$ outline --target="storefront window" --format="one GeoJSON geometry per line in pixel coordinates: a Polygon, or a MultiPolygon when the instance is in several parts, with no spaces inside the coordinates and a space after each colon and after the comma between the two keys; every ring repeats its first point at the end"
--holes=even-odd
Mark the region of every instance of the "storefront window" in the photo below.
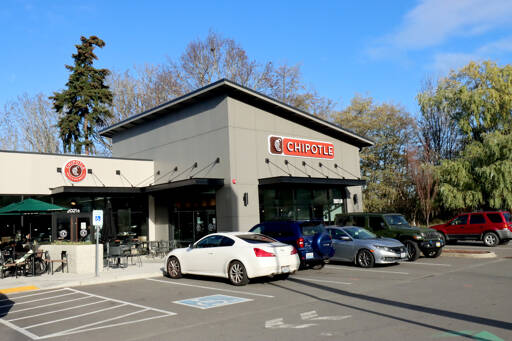
{"type": "Polygon", "coordinates": [[[306,186],[302,187],[276,186],[263,186],[259,188],[260,206],[260,220],[263,221],[280,219],[301,220],[309,220],[313,219],[322,220],[328,223],[333,223],[335,215],[339,213],[343,213],[345,209],[344,202],[344,188],[333,188],[306,186]]]}

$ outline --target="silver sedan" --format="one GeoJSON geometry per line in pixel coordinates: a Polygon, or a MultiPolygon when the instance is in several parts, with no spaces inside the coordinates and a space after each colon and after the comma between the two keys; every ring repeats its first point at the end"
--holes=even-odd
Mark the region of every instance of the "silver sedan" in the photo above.
{"type": "Polygon", "coordinates": [[[358,265],[364,268],[369,268],[376,264],[397,263],[407,259],[407,252],[405,246],[397,240],[389,238],[380,238],[371,232],[363,228],[352,226],[341,227],[339,226],[328,226],[327,230],[332,237],[335,253],[331,260],[340,261],[354,262],[358,265]]]}

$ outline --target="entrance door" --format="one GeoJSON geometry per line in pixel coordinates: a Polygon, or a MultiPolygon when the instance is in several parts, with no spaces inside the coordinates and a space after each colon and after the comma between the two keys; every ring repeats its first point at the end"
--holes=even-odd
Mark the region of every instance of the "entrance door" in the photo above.
{"type": "Polygon", "coordinates": [[[91,214],[87,213],[58,213],[54,215],[53,224],[53,231],[52,235],[54,240],[73,241],[87,241],[91,240],[91,214]],[[80,232],[83,230],[87,232],[80,232]]]}
{"type": "Polygon", "coordinates": [[[174,233],[171,234],[177,247],[184,247],[198,240],[206,235],[217,231],[216,224],[216,217],[215,210],[196,210],[192,211],[178,211],[173,214],[174,228],[174,233]]]}

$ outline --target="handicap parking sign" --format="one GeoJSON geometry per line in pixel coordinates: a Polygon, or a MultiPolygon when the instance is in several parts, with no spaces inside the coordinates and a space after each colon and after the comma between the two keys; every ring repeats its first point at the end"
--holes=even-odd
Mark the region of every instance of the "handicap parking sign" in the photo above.
{"type": "Polygon", "coordinates": [[[239,303],[250,301],[252,301],[252,299],[243,298],[224,295],[211,295],[209,296],[199,297],[176,301],[172,302],[179,304],[201,309],[207,309],[239,303]]]}

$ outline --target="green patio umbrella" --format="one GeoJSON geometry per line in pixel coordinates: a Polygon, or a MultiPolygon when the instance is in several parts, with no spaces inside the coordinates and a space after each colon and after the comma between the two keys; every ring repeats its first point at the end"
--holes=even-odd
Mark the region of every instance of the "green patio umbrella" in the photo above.
{"type": "Polygon", "coordinates": [[[38,200],[34,199],[27,199],[16,203],[12,203],[4,207],[0,208],[0,214],[19,214],[42,213],[47,213],[55,211],[63,211],[67,210],[67,208],[38,200]]]}
{"type": "MultiPolygon", "coordinates": [[[[49,213],[56,211],[63,211],[67,210],[67,208],[38,200],[29,198],[17,203],[12,203],[4,207],[0,208],[0,215],[19,215],[21,216],[34,214],[49,213]]],[[[30,222],[30,235],[32,235],[32,227],[30,222]]],[[[23,226],[23,219],[22,221],[22,228],[23,226]]]]}

